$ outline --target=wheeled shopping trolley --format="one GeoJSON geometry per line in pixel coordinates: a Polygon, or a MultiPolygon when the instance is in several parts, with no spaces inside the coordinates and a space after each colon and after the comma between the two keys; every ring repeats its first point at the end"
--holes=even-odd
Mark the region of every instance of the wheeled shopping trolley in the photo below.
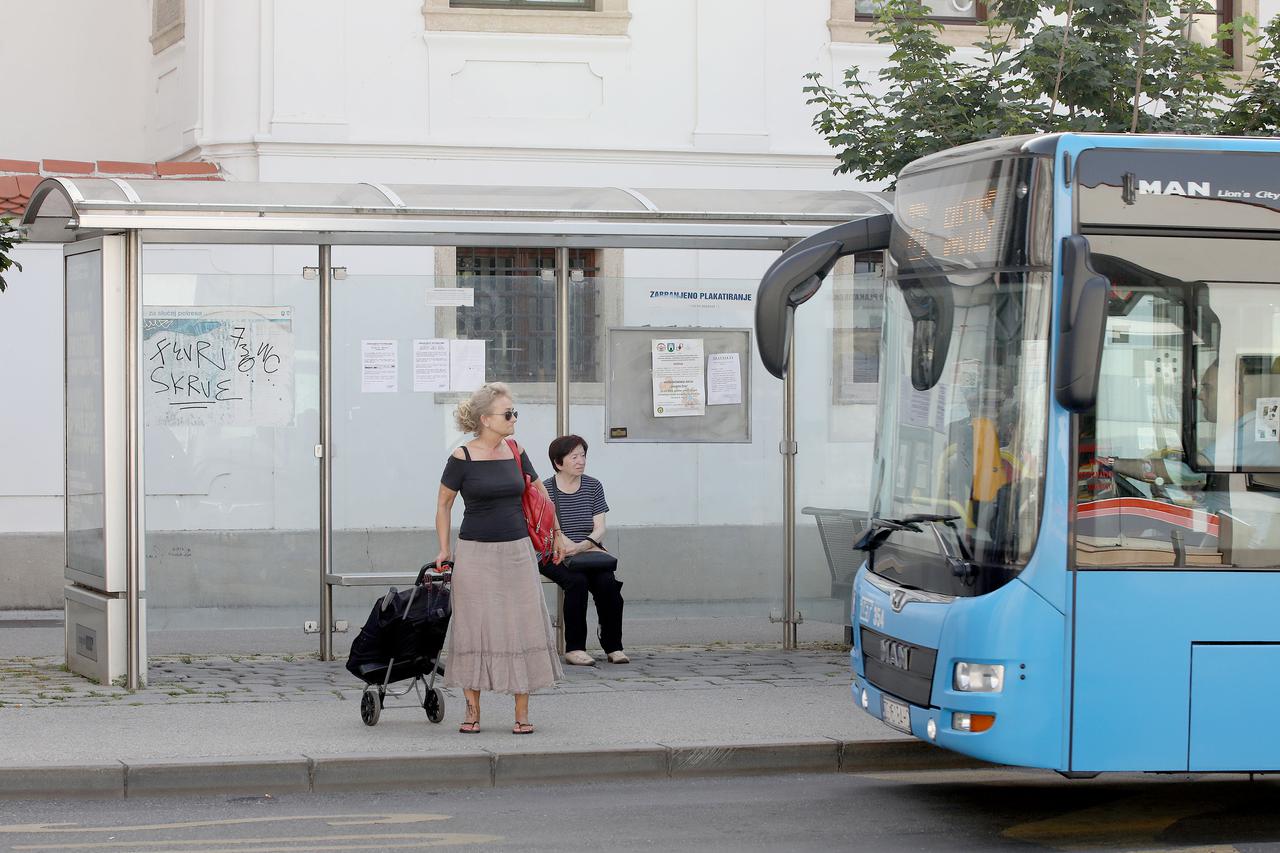
{"type": "Polygon", "coordinates": [[[431,723],[440,723],[445,717],[444,693],[435,684],[436,677],[445,671],[440,660],[451,615],[451,562],[439,567],[433,562],[422,567],[413,587],[399,591],[393,587],[375,603],[368,619],[352,646],[346,668],[367,684],[360,701],[361,718],[366,725],[376,725],[388,696],[401,697],[414,690],[431,723]],[[390,685],[407,680],[411,682],[398,691],[390,685]]]}

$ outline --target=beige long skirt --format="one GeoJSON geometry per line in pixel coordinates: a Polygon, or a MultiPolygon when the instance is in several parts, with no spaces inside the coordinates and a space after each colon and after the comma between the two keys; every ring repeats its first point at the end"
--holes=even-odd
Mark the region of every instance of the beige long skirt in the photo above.
{"type": "Polygon", "coordinates": [[[445,686],[514,694],[528,693],[554,684],[564,678],[530,540],[526,538],[508,542],[457,541],[452,586],[452,615],[448,635],[445,686]]]}

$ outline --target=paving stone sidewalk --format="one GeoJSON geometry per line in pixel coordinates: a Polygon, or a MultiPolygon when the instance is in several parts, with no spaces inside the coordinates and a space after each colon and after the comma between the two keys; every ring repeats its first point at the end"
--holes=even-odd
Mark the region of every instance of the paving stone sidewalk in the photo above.
{"type": "MultiPolygon", "coordinates": [[[[192,704],[309,701],[358,701],[363,685],[345,670],[343,661],[323,662],[314,656],[256,654],[227,656],[187,655],[152,657],[149,666],[149,685],[133,693],[120,686],[95,684],[66,670],[60,657],[18,657],[0,660],[0,714],[5,708],[28,707],[142,706],[192,704]]],[[[566,666],[566,680],[539,695],[711,689],[735,685],[766,685],[780,688],[849,685],[848,651],[836,647],[806,648],[788,652],[769,645],[713,646],[668,646],[627,649],[632,661],[630,665],[566,666]]]]}

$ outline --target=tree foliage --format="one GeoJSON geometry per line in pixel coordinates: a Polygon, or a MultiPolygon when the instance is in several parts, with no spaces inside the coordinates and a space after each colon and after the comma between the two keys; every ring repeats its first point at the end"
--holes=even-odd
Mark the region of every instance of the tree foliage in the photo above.
{"type": "Polygon", "coordinates": [[[866,181],[891,181],[902,167],[921,156],[961,144],[1001,136],[1054,131],[1185,133],[1265,135],[1280,132],[1280,15],[1260,32],[1248,17],[1219,28],[1206,40],[1191,38],[1189,21],[1213,20],[1212,9],[1199,0],[1178,3],[1167,0],[1063,0],[1046,5],[1038,0],[1007,0],[991,3],[986,35],[974,54],[940,42],[943,24],[931,18],[922,0],[881,0],[871,36],[891,50],[886,66],[870,81],[857,66],[847,69],[838,87],[827,84],[817,72],[806,75],[808,103],[819,108],[812,124],[838,152],[837,173],[850,173],[866,181]],[[1243,80],[1225,65],[1220,40],[1246,37],[1258,63],[1243,80]]]}
{"type": "Polygon", "coordinates": [[[21,237],[16,228],[12,227],[10,218],[0,218],[0,292],[4,292],[8,286],[3,274],[12,268],[22,271],[21,265],[12,259],[11,253],[17,243],[22,241],[21,237]]]}

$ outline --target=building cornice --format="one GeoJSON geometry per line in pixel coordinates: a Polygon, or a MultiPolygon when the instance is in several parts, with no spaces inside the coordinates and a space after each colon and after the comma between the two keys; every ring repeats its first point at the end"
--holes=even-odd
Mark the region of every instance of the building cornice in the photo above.
{"type": "Polygon", "coordinates": [[[729,152],[688,149],[650,149],[534,147],[500,147],[395,143],[358,143],[253,141],[248,143],[207,143],[185,151],[178,157],[208,159],[223,163],[237,159],[272,157],[474,161],[603,163],[625,165],[654,165],[819,169],[833,170],[839,163],[833,155],[796,152],[729,152]]]}

